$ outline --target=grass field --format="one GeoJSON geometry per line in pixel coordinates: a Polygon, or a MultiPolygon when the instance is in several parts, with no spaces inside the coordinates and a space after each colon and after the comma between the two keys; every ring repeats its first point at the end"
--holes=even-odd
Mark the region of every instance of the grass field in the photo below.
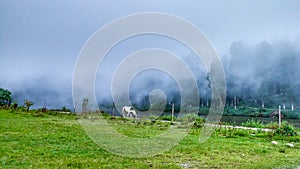
{"type": "MultiPolygon", "coordinates": [[[[7,110],[0,110],[0,168],[295,168],[300,165],[300,142],[294,142],[295,148],[289,148],[283,145],[289,141],[277,140],[279,144],[276,146],[271,144],[271,139],[268,133],[256,132],[258,133],[251,133],[243,131],[230,131],[220,130],[214,133],[206,143],[198,144],[198,135],[195,131],[191,133],[186,137],[176,146],[164,153],[150,158],[127,158],[114,155],[98,146],[89,138],[82,128],[75,116],[69,115],[45,115],[34,118],[34,114],[26,112],[11,112],[7,110]]],[[[109,123],[120,132],[129,136],[142,137],[150,137],[168,128],[168,124],[162,125],[161,123],[149,124],[148,123],[140,124],[118,118],[112,119],[108,119],[109,123]],[[123,126],[127,126],[130,130],[125,130],[123,126]]]]}

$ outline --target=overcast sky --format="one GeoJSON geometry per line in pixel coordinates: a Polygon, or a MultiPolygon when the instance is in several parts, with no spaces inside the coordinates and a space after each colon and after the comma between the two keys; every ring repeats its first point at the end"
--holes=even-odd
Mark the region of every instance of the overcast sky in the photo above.
{"type": "Polygon", "coordinates": [[[40,88],[65,89],[67,94],[71,94],[71,85],[73,72],[77,57],[81,49],[89,37],[97,30],[114,19],[127,15],[139,12],[162,12],[172,14],[183,18],[191,22],[204,32],[211,41],[215,47],[220,56],[227,55],[231,46],[232,42],[241,40],[250,44],[254,44],[264,41],[284,40],[289,41],[299,41],[300,37],[300,24],[299,20],[300,16],[300,1],[294,0],[278,1],[280,0],[250,0],[242,1],[230,0],[222,1],[212,0],[208,1],[192,0],[153,0],[149,1],[133,0],[115,1],[117,0],[89,0],[85,1],[71,0],[46,0],[42,1],[38,0],[0,0],[0,87],[12,90],[13,92],[19,90],[25,86],[43,84],[40,88]]]}

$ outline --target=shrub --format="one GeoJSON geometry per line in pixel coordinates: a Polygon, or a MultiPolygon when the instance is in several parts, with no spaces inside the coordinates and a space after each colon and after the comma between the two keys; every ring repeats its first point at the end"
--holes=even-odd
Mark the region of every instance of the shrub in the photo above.
{"type": "Polygon", "coordinates": [[[111,117],[109,113],[102,111],[101,110],[101,114],[104,118],[108,118],[111,117]]]}
{"type": "Polygon", "coordinates": [[[190,114],[186,114],[179,118],[178,118],[177,122],[178,121],[185,123],[190,123],[195,121],[199,118],[200,118],[197,114],[193,113],[188,113],[190,114]]]}
{"type": "Polygon", "coordinates": [[[207,115],[209,112],[209,108],[207,107],[201,107],[199,110],[199,114],[202,115],[207,115]]]}
{"type": "Polygon", "coordinates": [[[284,117],[288,119],[297,119],[298,117],[298,112],[294,111],[289,111],[291,112],[286,112],[284,113],[284,117]]]}
{"type": "Polygon", "coordinates": [[[115,116],[110,116],[109,119],[112,120],[116,120],[118,118],[115,116]]]}
{"type": "Polygon", "coordinates": [[[240,124],[245,127],[249,127],[262,128],[266,126],[259,120],[255,121],[257,120],[251,119],[252,120],[248,120],[247,122],[240,124]]]}
{"type": "Polygon", "coordinates": [[[279,126],[277,122],[272,122],[268,123],[265,127],[271,129],[277,129],[279,126]]]}
{"type": "Polygon", "coordinates": [[[231,138],[235,137],[234,132],[235,129],[231,128],[227,128],[229,129],[225,129],[224,133],[227,138],[231,138]]]}
{"type": "MultiPolygon", "coordinates": [[[[162,115],[164,116],[160,116],[159,119],[162,120],[166,120],[171,121],[172,120],[172,116],[170,115],[162,115]]],[[[174,121],[176,119],[175,115],[174,117],[174,121]]]]}
{"type": "Polygon", "coordinates": [[[180,122],[181,127],[192,127],[194,129],[198,129],[204,126],[205,119],[200,117],[201,116],[197,116],[199,115],[195,113],[188,113],[190,114],[185,114],[179,118],[177,118],[177,121],[180,122]]]}
{"type": "Polygon", "coordinates": [[[275,135],[284,136],[297,136],[297,131],[293,126],[288,124],[287,122],[283,122],[281,126],[275,130],[275,135]]]}
{"type": "Polygon", "coordinates": [[[203,127],[205,122],[205,119],[203,118],[199,118],[201,117],[197,118],[193,125],[193,128],[198,129],[203,127]]]}

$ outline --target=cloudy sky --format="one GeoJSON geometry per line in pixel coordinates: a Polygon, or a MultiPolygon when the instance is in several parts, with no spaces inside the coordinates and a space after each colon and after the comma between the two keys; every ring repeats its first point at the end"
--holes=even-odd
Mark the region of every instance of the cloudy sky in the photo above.
{"type": "MultiPolygon", "coordinates": [[[[54,0],[46,0],[42,1],[34,0],[0,0],[0,87],[8,89],[12,91],[17,100],[25,97],[30,98],[40,105],[42,100],[55,97],[56,101],[52,101],[54,106],[62,106],[59,101],[66,101],[71,97],[72,87],[72,79],[75,63],[81,49],[90,36],[100,28],[111,21],[130,14],[141,12],[160,12],[172,14],[183,18],[191,22],[204,32],[214,45],[220,56],[227,55],[233,42],[238,41],[243,41],[248,44],[256,44],[262,41],[270,41],[283,40],[292,42],[299,42],[300,36],[300,13],[299,9],[300,1],[294,0],[281,1],[277,0],[247,0],[243,1],[229,0],[220,2],[216,0],[207,1],[193,0],[154,0],[150,1],[130,0],[119,1],[115,0],[89,0],[85,1],[71,0],[62,1],[54,0]],[[35,98],[31,95],[40,95],[35,98]]],[[[144,43],[152,43],[149,41],[144,43]]]]}

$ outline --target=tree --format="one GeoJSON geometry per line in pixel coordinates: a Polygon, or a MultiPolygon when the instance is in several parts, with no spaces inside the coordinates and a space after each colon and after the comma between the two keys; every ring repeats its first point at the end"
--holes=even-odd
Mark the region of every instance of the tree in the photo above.
{"type": "Polygon", "coordinates": [[[17,101],[13,101],[12,106],[14,109],[17,109],[18,106],[18,102],[17,101]]]}
{"type": "Polygon", "coordinates": [[[66,106],[63,106],[62,109],[63,112],[70,112],[70,108],[69,110],[66,106]]]}
{"type": "Polygon", "coordinates": [[[82,108],[82,112],[83,116],[86,116],[86,114],[88,110],[87,111],[88,107],[88,103],[89,101],[87,97],[83,99],[82,108]]]}
{"type": "Polygon", "coordinates": [[[33,102],[28,100],[25,100],[25,104],[27,108],[27,112],[33,104],[33,102]]]}
{"type": "Polygon", "coordinates": [[[3,106],[9,104],[12,100],[11,96],[11,92],[5,89],[0,88],[0,106],[3,106]]]}

